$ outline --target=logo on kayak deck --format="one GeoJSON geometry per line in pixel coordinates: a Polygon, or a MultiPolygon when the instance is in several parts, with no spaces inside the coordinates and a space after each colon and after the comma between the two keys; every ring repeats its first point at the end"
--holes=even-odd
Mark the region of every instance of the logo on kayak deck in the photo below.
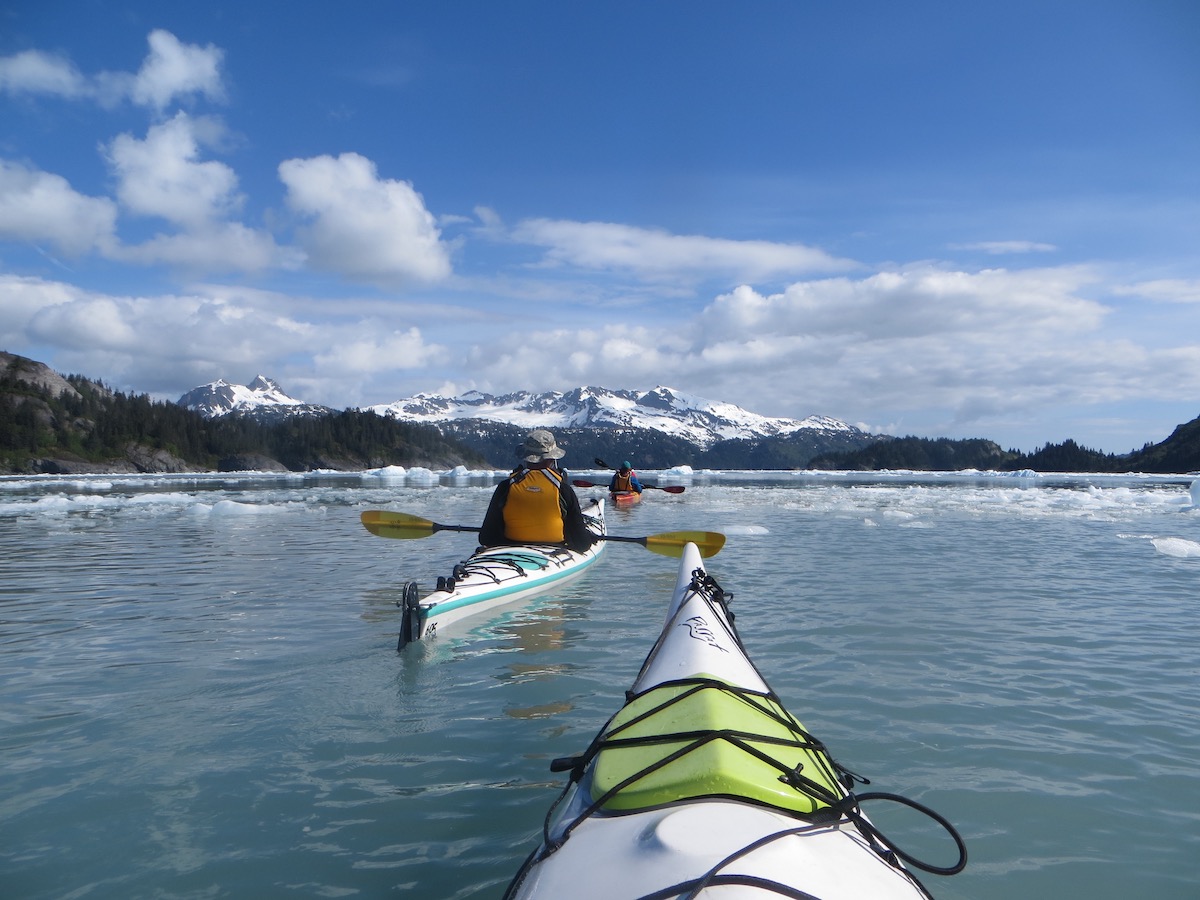
{"type": "Polygon", "coordinates": [[[723,652],[729,651],[719,643],[715,634],[704,619],[700,616],[694,616],[679,624],[687,627],[692,638],[703,642],[723,652]]]}

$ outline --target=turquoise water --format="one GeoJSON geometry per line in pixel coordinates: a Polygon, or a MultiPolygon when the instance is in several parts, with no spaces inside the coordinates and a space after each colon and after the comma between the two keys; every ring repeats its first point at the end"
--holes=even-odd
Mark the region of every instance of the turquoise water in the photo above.
{"type": "MultiPolygon", "coordinates": [[[[415,476],[0,478],[0,895],[17,898],[498,897],[539,834],[542,816],[563,783],[548,761],[581,750],[620,702],[662,621],[676,563],[634,545],[611,544],[598,566],[566,589],[397,655],[398,585],[412,578],[429,587],[474,545],[469,535],[441,533],[419,541],[383,541],[364,532],[357,514],[373,506],[412,512],[446,524],[478,524],[490,497],[490,476],[446,478],[415,476]]],[[[871,789],[903,793],[944,813],[966,838],[971,860],[961,876],[923,879],[937,898],[1200,898],[1200,618],[1200,510],[1194,510],[1189,478],[816,476],[733,474],[659,477],[688,487],[682,496],[653,491],[635,510],[610,512],[610,531],[631,536],[690,527],[726,531],[730,541],[708,569],[731,592],[741,634],[768,682],[844,765],[873,779],[871,789]]],[[[950,863],[954,849],[916,820],[867,808],[893,840],[931,862],[950,863]]]]}

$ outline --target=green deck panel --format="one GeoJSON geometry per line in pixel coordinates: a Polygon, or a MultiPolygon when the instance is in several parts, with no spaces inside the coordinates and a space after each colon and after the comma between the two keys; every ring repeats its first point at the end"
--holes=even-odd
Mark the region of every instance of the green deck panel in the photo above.
{"type": "MultiPolygon", "coordinates": [[[[731,796],[802,814],[812,814],[829,805],[781,781],[782,769],[719,737],[701,744],[673,761],[633,781],[604,803],[605,810],[631,811],[704,796],[731,796]]],[[[629,727],[621,727],[690,688],[685,685],[670,685],[650,690],[623,707],[605,732],[615,740],[713,730],[733,731],[796,742],[797,734],[758,707],[769,708],[800,731],[803,727],[775,701],[754,693],[745,697],[712,686],[671,704],[629,727]]],[[[594,802],[621,783],[694,741],[688,738],[630,747],[607,746],[597,754],[591,790],[594,802]]],[[[832,761],[822,751],[744,738],[745,742],[789,770],[801,763],[801,772],[839,798],[845,792],[832,776],[832,761]]]]}

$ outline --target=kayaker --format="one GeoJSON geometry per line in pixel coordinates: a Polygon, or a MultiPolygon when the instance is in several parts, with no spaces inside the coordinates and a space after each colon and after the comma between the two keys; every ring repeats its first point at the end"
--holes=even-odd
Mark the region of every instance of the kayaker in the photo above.
{"type": "Polygon", "coordinates": [[[586,526],[577,496],[556,462],[566,455],[549,430],[538,429],[529,432],[516,451],[522,462],[511,475],[496,487],[480,530],[479,540],[482,546],[530,543],[564,543],[575,552],[586,551],[595,541],[595,537],[586,526]]]}
{"type": "Polygon", "coordinates": [[[613,474],[609,489],[611,493],[630,492],[635,492],[639,494],[643,492],[643,486],[640,482],[629,461],[624,460],[620,469],[613,474]]]}

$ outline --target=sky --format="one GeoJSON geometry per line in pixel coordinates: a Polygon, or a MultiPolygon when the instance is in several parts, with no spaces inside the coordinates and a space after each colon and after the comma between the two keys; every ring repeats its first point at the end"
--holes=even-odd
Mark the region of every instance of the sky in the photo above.
{"type": "Polygon", "coordinates": [[[170,400],[217,379],[243,384],[263,373],[297,399],[342,408],[382,404],[418,394],[666,387],[768,416],[827,415],[881,434],[987,439],[1025,452],[1065,440],[1119,454],[1159,441],[1200,413],[1200,10],[1193,0],[947,0],[559,2],[403,2],[8,0],[0,4],[0,348],[135,394],[170,400]]]}

